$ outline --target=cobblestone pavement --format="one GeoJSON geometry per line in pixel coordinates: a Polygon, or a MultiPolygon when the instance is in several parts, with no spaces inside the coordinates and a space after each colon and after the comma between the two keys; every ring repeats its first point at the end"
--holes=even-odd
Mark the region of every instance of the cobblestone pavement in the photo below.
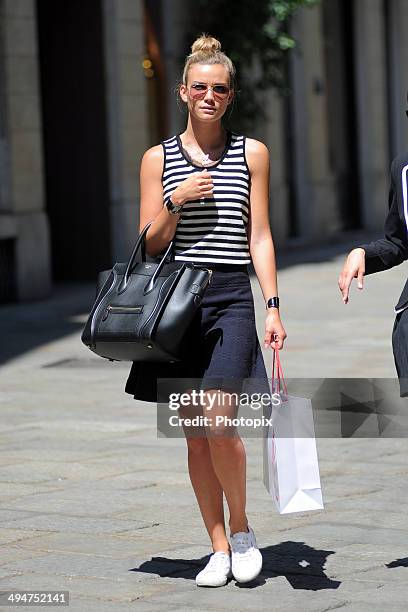
{"type": "MultiPolygon", "coordinates": [[[[95,356],[80,341],[80,334],[95,291],[91,284],[66,284],[57,288],[51,300],[0,307],[1,350],[0,389],[1,431],[0,456],[0,589],[69,590],[71,611],[181,611],[261,610],[319,612],[341,608],[345,611],[406,610],[408,597],[407,440],[401,437],[317,439],[325,510],[279,516],[262,482],[262,455],[260,439],[246,439],[248,490],[247,513],[265,559],[262,574],[251,585],[240,585],[232,579],[225,587],[214,589],[197,588],[193,579],[212,551],[188,476],[185,440],[157,438],[155,405],[136,401],[123,391],[130,363],[111,363],[95,356]]],[[[367,278],[363,293],[354,288],[349,306],[342,305],[336,281],[344,256],[345,244],[283,255],[278,260],[282,317],[288,336],[282,359],[285,375],[301,377],[395,377],[390,341],[394,307],[406,273],[406,266],[367,278]]],[[[261,345],[265,312],[258,282],[252,277],[261,345]]],[[[270,369],[270,351],[264,353],[270,369]]]]}

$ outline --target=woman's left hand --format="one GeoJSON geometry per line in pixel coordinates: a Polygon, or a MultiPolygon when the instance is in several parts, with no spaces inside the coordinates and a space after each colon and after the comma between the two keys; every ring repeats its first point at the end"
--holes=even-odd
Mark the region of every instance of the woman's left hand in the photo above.
{"type": "Polygon", "coordinates": [[[284,341],[287,336],[286,332],[281,322],[279,312],[277,309],[273,308],[268,313],[266,318],[265,329],[265,333],[264,344],[265,348],[272,346],[275,350],[275,348],[282,349],[284,341]]]}

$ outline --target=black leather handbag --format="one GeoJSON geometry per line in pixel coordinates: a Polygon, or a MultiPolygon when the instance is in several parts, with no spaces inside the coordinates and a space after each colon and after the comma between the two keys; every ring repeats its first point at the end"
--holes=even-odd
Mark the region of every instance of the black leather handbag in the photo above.
{"type": "Polygon", "coordinates": [[[174,238],[169,244],[162,258],[152,262],[146,262],[145,235],[152,222],[149,222],[139,235],[128,263],[116,263],[111,270],[100,272],[98,278],[100,284],[96,299],[82,333],[81,340],[91,350],[99,356],[112,360],[173,362],[180,361],[183,338],[201,302],[206,288],[211,281],[212,269],[189,262],[167,260],[173,256],[174,238]],[[136,262],[136,255],[141,248],[141,261],[136,262]]]}

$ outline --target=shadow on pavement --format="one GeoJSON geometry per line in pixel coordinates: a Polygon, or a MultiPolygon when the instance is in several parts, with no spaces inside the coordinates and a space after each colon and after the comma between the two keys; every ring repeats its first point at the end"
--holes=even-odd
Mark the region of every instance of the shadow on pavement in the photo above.
{"type": "Polygon", "coordinates": [[[86,320],[85,316],[91,310],[95,296],[95,284],[66,283],[55,285],[53,289],[53,295],[47,299],[28,302],[0,305],[0,364],[42,345],[57,340],[78,331],[78,342],[86,320]]]}
{"type": "MultiPolygon", "coordinates": [[[[13,358],[44,344],[57,340],[78,331],[78,339],[91,309],[96,296],[96,278],[95,282],[73,283],[66,282],[54,284],[50,298],[26,302],[0,304],[0,365],[13,358]]],[[[313,264],[330,260],[341,254],[345,254],[356,245],[378,237],[357,232],[345,232],[327,243],[316,246],[292,240],[289,245],[283,249],[277,249],[277,259],[278,271],[299,264],[313,264]]],[[[255,274],[251,264],[249,270],[251,275],[255,274]]],[[[334,284],[338,278],[333,279],[334,284]]]]}
{"type": "MultiPolygon", "coordinates": [[[[326,576],[323,569],[328,556],[334,554],[336,551],[317,550],[301,542],[286,541],[276,545],[260,548],[263,558],[263,566],[261,574],[253,581],[246,583],[235,583],[241,588],[254,588],[265,584],[266,579],[284,576],[293,589],[297,589],[317,591],[328,589],[338,589],[342,582],[336,580],[332,580],[326,576]]],[[[186,559],[178,558],[172,559],[164,557],[154,557],[137,568],[133,568],[128,571],[156,574],[161,577],[180,578],[194,580],[196,575],[208,562],[210,555],[197,559],[186,559]]],[[[230,580],[235,582],[234,577],[230,580]]]]}

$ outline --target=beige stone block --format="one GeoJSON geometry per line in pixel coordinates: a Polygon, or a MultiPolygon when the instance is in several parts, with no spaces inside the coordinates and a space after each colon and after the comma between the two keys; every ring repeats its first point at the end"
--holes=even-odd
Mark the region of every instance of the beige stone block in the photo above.
{"type": "Polygon", "coordinates": [[[135,57],[120,57],[118,62],[119,78],[119,84],[121,95],[130,94],[141,96],[145,95],[146,87],[144,72],[142,66],[143,56],[142,55],[135,57]]]}
{"type": "Polygon", "coordinates": [[[37,46],[35,30],[35,20],[30,18],[5,17],[4,29],[5,45],[5,56],[28,56],[35,57],[37,54],[37,46]]]}
{"type": "Polygon", "coordinates": [[[0,239],[5,239],[15,237],[17,232],[16,219],[14,215],[8,214],[2,214],[0,211],[0,239]]]}
{"type": "Polygon", "coordinates": [[[0,214],[2,213],[6,214],[12,211],[11,192],[10,169],[10,161],[9,146],[7,130],[7,123],[5,123],[5,130],[4,137],[0,145],[0,214]]]}
{"type": "Polygon", "coordinates": [[[155,142],[151,144],[150,143],[149,125],[148,124],[146,115],[141,114],[137,121],[131,126],[121,124],[121,131],[127,134],[128,132],[133,133],[137,132],[139,136],[138,137],[138,146],[136,152],[133,148],[132,153],[134,156],[134,153],[141,158],[146,149],[154,144],[159,144],[155,142]]]}
{"type": "Polygon", "coordinates": [[[40,133],[37,131],[11,131],[10,136],[11,184],[11,198],[13,210],[18,211],[40,210],[44,207],[43,170],[42,151],[40,133]]]}
{"type": "Polygon", "coordinates": [[[37,94],[39,89],[38,84],[37,59],[34,57],[13,56],[6,58],[5,64],[5,75],[7,92],[10,94],[25,93],[37,94]]]}
{"type": "Polygon", "coordinates": [[[389,34],[390,44],[387,52],[389,56],[389,65],[393,67],[390,71],[389,103],[390,105],[389,111],[391,122],[391,158],[397,154],[405,151],[408,140],[408,127],[405,114],[406,102],[406,68],[408,61],[408,42],[405,31],[408,20],[408,3],[404,0],[389,0],[389,34]]]}
{"type": "Polygon", "coordinates": [[[141,23],[143,20],[143,4],[142,0],[115,0],[116,4],[117,18],[122,21],[137,21],[141,23]]]}
{"type": "Polygon", "coordinates": [[[285,100],[279,96],[274,89],[268,91],[263,99],[264,108],[266,111],[266,121],[261,127],[259,138],[268,147],[270,155],[270,165],[271,181],[279,184],[285,181],[285,160],[284,141],[285,137],[284,132],[284,108],[285,100]]]}
{"type": "Polygon", "coordinates": [[[326,237],[334,234],[341,230],[337,207],[337,200],[334,188],[334,181],[328,178],[323,181],[313,183],[313,209],[310,218],[310,230],[309,235],[316,237],[316,239],[321,240],[322,236],[326,237]]]}
{"type": "MultiPolygon", "coordinates": [[[[116,33],[117,27],[117,2],[114,0],[103,0],[102,7],[103,11],[104,31],[105,45],[106,43],[109,47],[112,43],[115,48],[117,37],[116,33]]],[[[107,63],[111,58],[112,54],[112,50],[110,48],[107,58],[107,63]]]]}
{"type": "Polygon", "coordinates": [[[121,107],[121,129],[132,129],[139,128],[146,122],[147,106],[147,100],[141,96],[127,93],[122,95],[120,99],[121,107]]]}
{"type": "Polygon", "coordinates": [[[271,185],[270,193],[269,214],[270,224],[274,245],[277,246],[284,244],[289,232],[287,208],[288,204],[288,195],[286,186],[282,183],[271,185]]]}
{"type": "Polygon", "coordinates": [[[14,174],[13,181],[12,201],[13,209],[17,212],[40,211],[44,206],[44,194],[42,178],[41,174],[26,173],[14,174]]]}
{"type": "Polygon", "coordinates": [[[147,147],[145,144],[146,138],[145,131],[138,129],[127,129],[122,131],[122,168],[134,166],[137,167],[143,153],[147,147]]]}
{"type": "Polygon", "coordinates": [[[142,27],[137,22],[119,21],[117,29],[118,54],[127,56],[138,57],[143,55],[145,49],[144,42],[144,35],[142,27]]]}
{"type": "Polygon", "coordinates": [[[388,157],[387,112],[386,81],[386,65],[385,48],[382,42],[384,38],[383,5],[379,0],[373,0],[369,2],[363,0],[356,4],[356,11],[355,20],[357,25],[356,48],[357,109],[359,128],[359,166],[362,216],[364,228],[381,230],[384,222],[385,208],[387,199],[389,162],[388,157]]]}
{"type": "Polygon", "coordinates": [[[124,171],[122,175],[122,196],[130,200],[136,200],[139,193],[139,174],[137,164],[134,164],[132,167],[124,171]]]}
{"type": "Polygon", "coordinates": [[[43,298],[50,296],[51,286],[51,275],[49,233],[48,218],[44,212],[37,212],[30,214],[22,214],[17,216],[18,232],[18,239],[16,243],[17,275],[17,284],[18,300],[23,301],[43,298]]]}
{"type": "Polygon", "coordinates": [[[139,171],[142,158],[149,145],[144,142],[143,136],[143,132],[144,131],[140,130],[140,137],[137,143],[134,148],[129,149],[126,154],[122,156],[122,170],[126,170],[129,168],[134,168],[136,163],[137,172],[139,171]]]}
{"type": "Polygon", "coordinates": [[[261,127],[259,140],[269,148],[270,162],[269,213],[270,222],[274,244],[278,246],[284,243],[287,237],[289,231],[288,198],[288,191],[286,185],[286,171],[285,164],[283,107],[286,101],[279,96],[273,88],[264,95],[263,102],[267,115],[266,121],[261,127]]]}
{"type": "Polygon", "coordinates": [[[12,131],[40,130],[40,113],[38,97],[34,94],[10,94],[8,97],[8,107],[9,129],[12,131]]]}
{"type": "Polygon", "coordinates": [[[27,17],[34,18],[34,0],[3,0],[3,7],[4,15],[8,16],[17,17],[27,17]]]}
{"type": "Polygon", "coordinates": [[[389,182],[388,177],[384,172],[377,171],[373,169],[361,174],[363,189],[366,194],[368,206],[363,210],[364,218],[364,227],[372,231],[382,231],[387,207],[389,182]]]}
{"type": "Polygon", "coordinates": [[[127,261],[132,248],[139,233],[139,203],[136,196],[128,200],[122,200],[116,205],[111,207],[111,225],[112,245],[113,257],[114,261],[127,261]]]}
{"type": "Polygon", "coordinates": [[[37,130],[19,130],[9,132],[10,154],[12,168],[16,175],[23,174],[37,174],[42,172],[42,156],[41,133],[37,130]]]}

